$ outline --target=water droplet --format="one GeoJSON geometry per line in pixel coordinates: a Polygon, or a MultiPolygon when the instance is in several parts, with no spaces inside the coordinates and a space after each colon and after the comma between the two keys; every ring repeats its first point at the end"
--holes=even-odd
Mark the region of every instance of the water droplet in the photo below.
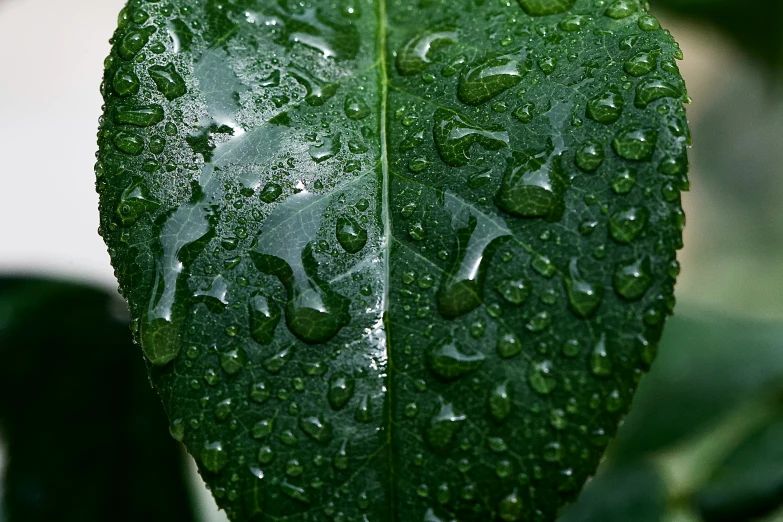
{"type": "Polygon", "coordinates": [[[130,60],[134,58],[143,47],[148,43],[151,36],[156,30],[156,26],[148,26],[139,30],[128,32],[121,40],[117,48],[120,56],[126,60],[130,60]]]}
{"type": "Polygon", "coordinates": [[[348,469],[349,464],[349,460],[347,452],[348,441],[346,438],[342,443],[340,448],[335,455],[333,459],[333,463],[335,467],[339,470],[344,470],[348,469]]]}
{"type": "Polygon", "coordinates": [[[284,480],[280,485],[281,491],[287,496],[295,500],[308,504],[310,503],[310,501],[306,491],[304,488],[293,485],[284,480]]]}
{"type": "Polygon", "coordinates": [[[541,16],[557,14],[565,12],[572,8],[576,0],[519,0],[522,7],[526,13],[532,16],[541,16]]]}
{"type": "Polygon", "coordinates": [[[183,441],[185,434],[185,422],[181,419],[176,419],[171,422],[169,429],[170,434],[176,441],[181,442],[183,441]]]}
{"type": "Polygon", "coordinates": [[[602,302],[604,294],[604,289],[602,285],[588,282],[581,277],[577,265],[577,258],[572,258],[569,268],[569,277],[565,279],[566,288],[568,293],[571,308],[579,317],[586,318],[592,316],[596,311],[602,302]]]}
{"type": "Polygon", "coordinates": [[[517,119],[526,124],[531,122],[534,116],[535,106],[532,102],[527,102],[516,109],[513,113],[517,119]]]}
{"type": "Polygon", "coordinates": [[[447,165],[454,167],[465,166],[470,162],[470,148],[475,143],[488,150],[499,150],[507,146],[509,141],[508,133],[500,127],[482,128],[453,111],[444,108],[440,108],[435,111],[434,118],[434,139],[440,156],[447,165]]]}
{"type": "Polygon", "coordinates": [[[600,338],[593,348],[590,358],[590,367],[593,374],[602,377],[609,376],[612,371],[612,362],[606,347],[606,334],[602,333],[600,338]]]}
{"type": "Polygon", "coordinates": [[[636,174],[633,170],[627,169],[621,169],[614,177],[612,181],[612,188],[616,193],[621,195],[629,193],[633,188],[636,182],[636,174]]]}
{"type": "Polygon", "coordinates": [[[611,86],[601,94],[589,101],[587,107],[587,116],[592,119],[600,123],[607,125],[615,122],[620,119],[624,108],[624,100],[620,90],[613,86],[611,86]]]}
{"type": "Polygon", "coordinates": [[[338,241],[344,250],[351,254],[355,254],[362,250],[366,245],[368,238],[367,230],[361,226],[357,220],[349,216],[342,216],[338,217],[336,225],[336,233],[338,241]]]}
{"type": "Polygon", "coordinates": [[[444,197],[444,207],[452,216],[452,228],[456,234],[456,244],[452,250],[453,264],[442,281],[437,293],[438,309],[442,316],[448,319],[453,319],[474,310],[482,303],[483,291],[483,282],[488,264],[501,239],[505,237],[502,231],[502,225],[492,220],[449,192],[444,197]]]}
{"type": "Polygon", "coordinates": [[[444,402],[441,398],[441,405],[438,411],[432,418],[426,430],[426,438],[430,445],[439,450],[443,450],[447,448],[462,424],[467,418],[465,415],[456,413],[452,404],[444,402]]]}
{"type": "Polygon", "coordinates": [[[557,59],[551,56],[543,58],[538,62],[539,67],[544,74],[549,75],[556,69],[557,63],[557,59]]]}
{"type": "Polygon", "coordinates": [[[337,372],[330,377],[328,392],[328,400],[331,407],[336,410],[342,409],[350,400],[354,394],[355,386],[355,382],[354,378],[342,372],[337,372]]]}
{"type": "Polygon", "coordinates": [[[580,169],[586,172],[594,172],[600,167],[603,162],[605,157],[604,152],[603,145],[599,142],[595,140],[586,140],[576,152],[575,157],[575,162],[580,169]]]}
{"type": "Polygon", "coordinates": [[[282,188],[279,184],[272,182],[268,182],[265,186],[259,195],[260,200],[266,203],[271,203],[278,199],[282,192],[282,188]]]}
{"type": "Polygon", "coordinates": [[[330,159],[337,155],[341,149],[341,140],[339,134],[332,137],[323,137],[320,144],[314,145],[309,148],[309,154],[315,163],[321,163],[330,159]]]}
{"type": "Polygon", "coordinates": [[[512,402],[510,392],[510,385],[506,382],[494,388],[489,397],[489,410],[492,417],[501,422],[507,418],[511,411],[512,402]]]}
{"type": "Polygon", "coordinates": [[[559,461],[562,455],[561,447],[560,443],[556,442],[551,442],[545,446],[544,450],[542,454],[545,461],[550,462],[555,462],[559,461]]]}
{"type": "Polygon", "coordinates": [[[522,344],[518,337],[513,332],[507,332],[498,337],[497,348],[498,355],[503,358],[511,358],[522,352],[522,344]]]}
{"type": "Polygon", "coordinates": [[[325,443],[331,440],[332,432],[331,426],[318,416],[314,415],[301,418],[299,424],[301,429],[310,437],[318,442],[325,443]]]}
{"type": "Polygon", "coordinates": [[[263,361],[262,365],[265,370],[273,374],[278,374],[287,363],[293,357],[293,345],[290,345],[263,361]]]}
{"type": "Polygon", "coordinates": [[[118,69],[115,74],[112,82],[112,86],[117,94],[124,97],[133,95],[139,92],[140,83],[138,78],[134,71],[128,66],[123,66],[118,69]]]}
{"type": "Polygon", "coordinates": [[[459,79],[457,95],[460,101],[469,105],[478,105],[485,102],[506,90],[519,84],[529,69],[529,65],[525,64],[526,51],[522,50],[516,53],[499,56],[491,56],[474,63],[463,69],[459,79]]]}
{"type": "Polygon", "coordinates": [[[250,298],[248,306],[250,318],[250,335],[258,344],[267,345],[273,341],[276,329],[281,319],[282,314],[278,305],[274,302],[261,295],[256,295],[250,298]]]}
{"type": "Polygon", "coordinates": [[[637,24],[639,28],[643,31],[653,31],[661,29],[660,23],[651,15],[644,15],[639,17],[637,24]]]}
{"type": "Polygon", "coordinates": [[[560,220],[564,210],[564,196],[568,185],[567,178],[562,170],[560,152],[555,150],[550,140],[548,147],[542,151],[531,153],[515,153],[509,161],[500,187],[495,197],[495,201],[499,208],[515,216],[530,218],[541,217],[551,221],[560,220]]]}
{"type": "Polygon", "coordinates": [[[453,43],[457,41],[457,34],[454,28],[444,27],[445,28],[428,29],[416,35],[402,45],[397,52],[396,61],[396,67],[400,74],[404,76],[410,76],[422,72],[427,69],[431,62],[430,53],[440,47],[453,43]]]}
{"type": "Polygon", "coordinates": [[[421,222],[412,224],[409,228],[409,234],[412,239],[417,241],[421,241],[426,239],[427,235],[426,230],[421,222]]]}
{"type": "Polygon", "coordinates": [[[262,419],[255,424],[252,428],[252,436],[256,439],[263,439],[267,437],[272,433],[274,425],[273,419],[262,419]]]}
{"type": "Polygon", "coordinates": [[[215,416],[218,421],[224,421],[231,413],[233,405],[230,398],[219,402],[215,407],[215,416]]]}
{"type": "Polygon", "coordinates": [[[492,178],[490,169],[475,172],[468,177],[467,182],[467,186],[472,189],[477,189],[491,182],[492,178]]]}
{"type": "Polygon", "coordinates": [[[355,420],[360,423],[366,423],[372,421],[372,415],[370,398],[368,394],[365,394],[361,399],[354,416],[355,420]]]}
{"type": "Polygon", "coordinates": [[[161,122],[164,118],[164,110],[160,105],[155,104],[151,105],[127,106],[116,106],[113,118],[115,123],[120,124],[134,125],[140,127],[148,127],[161,122]]]}
{"type": "Polygon", "coordinates": [[[264,381],[259,381],[251,386],[250,395],[251,399],[259,403],[263,403],[267,401],[271,396],[271,390],[268,384],[264,381]]]}
{"type": "Polygon", "coordinates": [[[228,460],[227,452],[225,451],[221,442],[206,442],[201,451],[201,460],[205,468],[214,473],[220,472],[225,466],[228,460]]]}
{"type": "Polygon", "coordinates": [[[615,151],[619,156],[625,159],[635,161],[646,161],[651,159],[655,149],[658,136],[657,130],[652,129],[625,129],[616,135],[612,144],[615,151]]]}
{"type": "Polygon", "coordinates": [[[221,362],[221,367],[228,375],[234,375],[243,369],[245,365],[246,359],[244,350],[237,348],[221,354],[220,358],[221,362]]]}
{"type": "Polygon", "coordinates": [[[626,18],[637,12],[638,8],[636,0],[617,0],[605,11],[605,15],[616,20],[626,18]]]}
{"type": "Polygon", "coordinates": [[[500,293],[507,302],[516,305],[521,305],[527,300],[531,292],[531,285],[529,280],[525,279],[507,279],[502,281],[496,286],[496,290],[500,293]]]}
{"type": "Polygon", "coordinates": [[[582,15],[569,15],[562,20],[559,25],[560,29],[567,32],[574,32],[578,31],[590,21],[589,17],[582,15]]]}
{"type": "Polygon", "coordinates": [[[529,382],[533,390],[542,395],[547,395],[553,391],[556,387],[557,383],[552,373],[552,365],[551,361],[542,361],[544,362],[535,363],[531,365],[528,376],[529,382]]]}
{"type": "Polygon", "coordinates": [[[288,299],[285,310],[286,323],[290,331],[304,342],[313,344],[326,342],[335,336],[349,321],[349,300],[331,289],[329,285],[318,277],[319,262],[314,257],[313,244],[330,197],[316,195],[304,191],[289,198],[275,209],[265,221],[263,230],[268,231],[259,235],[259,243],[255,251],[250,253],[251,260],[261,272],[277,277],[286,289],[288,299]],[[293,227],[288,225],[281,227],[281,223],[294,223],[293,227]]]}
{"type": "MultiPolygon", "coordinates": [[[[522,515],[522,501],[516,489],[513,492],[501,500],[498,507],[498,512],[502,520],[508,522],[514,522],[519,521],[522,515]]],[[[535,0],[526,0],[529,2],[534,2],[535,0]]],[[[537,0],[543,3],[546,0],[537,0]]],[[[560,0],[564,2],[568,0],[560,0]]]]}
{"type": "Polygon", "coordinates": [[[151,66],[148,70],[150,77],[152,78],[158,89],[169,101],[176,99],[184,95],[187,91],[186,85],[184,80],[177,71],[174,64],[168,64],[163,66],[159,65],[151,66]]]}
{"type": "Polygon", "coordinates": [[[631,300],[635,300],[640,298],[645,294],[652,284],[650,261],[648,257],[644,256],[637,260],[630,263],[618,265],[614,275],[614,286],[616,291],[625,298],[631,300]]]}
{"type": "Polygon", "coordinates": [[[649,73],[654,69],[657,64],[657,53],[653,52],[638,52],[632,56],[629,60],[624,63],[624,68],[625,72],[633,76],[640,77],[649,73]]]}
{"type": "Polygon", "coordinates": [[[143,215],[151,212],[159,207],[159,203],[147,192],[146,186],[140,181],[128,187],[122,194],[118,204],[116,213],[123,226],[127,226],[132,224],[143,215]]]}
{"type": "Polygon", "coordinates": [[[554,276],[557,271],[556,267],[552,261],[547,257],[543,255],[536,255],[532,260],[531,265],[534,270],[546,278],[550,278],[554,276]]]}
{"type": "Polygon", "coordinates": [[[337,85],[332,83],[327,83],[315,77],[303,70],[291,67],[288,72],[293,78],[305,88],[306,92],[305,101],[312,106],[322,106],[337,93],[337,85]]]}
{"type": "Polygon", "coordinates": [[[144,146],[144,139],[139,135],[129,131],[119,131],[114,136],[113,142],[117,149],[120,151],[133,156],[139,155],[143,152],[144,146]]]}
{"type": "Polygon", "coordinates": [[[274,460],[275,454],[270,446],[262,446],[259,450],[257,455],[257,459],[259,463],[264,464],[269,464],[274,460]]]}
{"type": "Polygon", "coordinates": [[[461,344],[457,342],[451,337],[447,336],[431,345],[428,356],[428,361],[431,369],[439,376],[445,379],[455,379],[463,376],[479,368],[483,363],[485,359],[484,355],[480,353],[476,353],[468,354],[464,352],[461,344]]]}
{"type": "Polygon", "coordinates": [[[347,117],[352,120],[361,120],[367,117],[371,112],[370,108],[358,94],[351,93],[345,98],[344,110],[347,117]]]}
{"type": "Polygon", "coordinates": [[[626,244],[634,240],[645,229],[649,216],[649,211],[645,208],[641,207],[632,207],[618,211],[611,216],[610,221],[610,232],[612,237],[619,243],[626,244]]]}
{"type": "Polygon", "coordinates": [[[679,88],[668,82],[657,78],[650,78],[640,82],[637,86],[635,100],[635,105],[640,108],[645,108],[654,101],[664,98],[679,98],[682,94],[679,88]]]}

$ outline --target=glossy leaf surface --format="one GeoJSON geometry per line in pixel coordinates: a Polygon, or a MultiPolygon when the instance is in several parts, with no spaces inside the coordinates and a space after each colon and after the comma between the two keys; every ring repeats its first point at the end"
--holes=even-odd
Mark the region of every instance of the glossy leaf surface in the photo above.
{"type": "Polygon", "coordinates": [[[300,3],[266,0],[134,2],[122,13],[106,71],[98,173],[103,232],[134,320],[133,329],[152,367],[152,377],[172,420],[172,432],[185,442],[218,500],[233,520],[501,521],[552,520],[592,474],[644,371],[652,361],[665,317],[671,312],[683,218],[678,195],[686,185],[688,131],[682,106],[686,94],[674,61],[680,50],[637,1],[597,2],[579,0],[339,2],[300,3]]]}

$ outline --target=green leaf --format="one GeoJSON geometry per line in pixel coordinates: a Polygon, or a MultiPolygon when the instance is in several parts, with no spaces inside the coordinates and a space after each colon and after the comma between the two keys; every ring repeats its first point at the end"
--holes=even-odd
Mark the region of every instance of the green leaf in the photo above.
{"type": "Polygon", "coordinates": [[[638,463],[633,466],[606,469],[606,465],[601,467],[597,476],[587,485],[576,503],[566,508],[557,522],[660,522],[666,509],[666,489],[662,479],[654,467],[648,463],[638,463]]]}
{"type": "Polygon", "coordinates": [[[776,392],[783,380],[783,354],[779,348],[783,339],[783,328],[778,324],[739,319],[697,309],[683,311],[669,322],[662,340],[654,372],[640,384],[632,412],[626,419],[613,444],[612,455],[618,462],[624,463],[665,450],[707,429],[734,408],[776,392]]]}
{"type": "Polygon", "coordinates": [[[134,332],[152,366],[152,380],[218,501],[233,520],[552,520],[593,472],[629,403],[639,377],[652,361],[665,318],[671,312],[683,218],[678,195],[686,185],[688,132],[682,103],[687,97],[674,60],[681,54],[670,35],[635,1],[621,0],[597,7],[590,0],[324,2],[202,0],[132,3],[122,14],[106,69],[98,174],[103,233],[132,312],[134,332]],[[122,122],[112,116],[117,107],[142,107],[122,122]]]}
{"type": "Polygon", "coordinates": [[[12,522],[62,521],[67,522],[119,521],[188,522],[195,520],[184,477],[184,461],[179,446],[166,432],[167,422],[159,400],[150,388],[146,370],[133,345],[124,320],[116,314],[117,299],[94,289],[50,281],[0,278],[0,426],[8,446],[8,464],[3,481],[1,520],[12,522]]]}
{"type": "Polygon", "coordinates": [[[712,476],[709,482],[697,495],[697,502],[700,513],[705,522],[740,521],[757,520],[778,510],[783,506],[783,461],[783,420],[777,418],[753,433],[745,440],[729,455],[712,476]]]}

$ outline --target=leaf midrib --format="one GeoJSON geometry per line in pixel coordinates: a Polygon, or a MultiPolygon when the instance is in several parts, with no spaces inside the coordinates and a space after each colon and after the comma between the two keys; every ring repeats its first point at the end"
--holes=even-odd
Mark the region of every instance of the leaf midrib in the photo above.
{"type": "Polygon", "coordinates": [[[387,62],[387,25],[386,0],[378,0],[377,9],[377,40],[376,45],[379,61],[379,70],[378,75],[380,98],[379,114],[381,167],[382,181],[381,195],[382,199],[381,206],[384,240],[384,273],[382,307],[383,319],[383,326],[385,334],[387,363],[386,378],[387,402],[386,406],[387,418],[387,428],[388,484],[389,520],[396,521],[396,506],[393,440],[392,434],[393,420],[393,378],[392,374],[393,364],[390,347],[390,340],[388,316],[390,288],[390,262],[392,243],[391,239],[392,233],[390,209],[390,173],[388,157],[387,123],[388,107],[388,88],[389,84],[387,62]]]}

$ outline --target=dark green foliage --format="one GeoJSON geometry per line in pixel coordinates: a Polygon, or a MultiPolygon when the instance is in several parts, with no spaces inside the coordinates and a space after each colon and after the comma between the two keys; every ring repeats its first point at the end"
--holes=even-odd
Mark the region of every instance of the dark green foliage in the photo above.
{"type": "Polygon", "coordinates": [[[166,431],[167,422],[158,398],[150,388],[146,370],[131,341],[117,301],[101,291],[68,284],[37,280],[0,279],[0,428],[8,445],[9,458],[2,493],[6,513],[0,515],[6,522],[83,522],[112,521],[189,522],[195,520],[187,493],[182,452],[166,431]]]}

